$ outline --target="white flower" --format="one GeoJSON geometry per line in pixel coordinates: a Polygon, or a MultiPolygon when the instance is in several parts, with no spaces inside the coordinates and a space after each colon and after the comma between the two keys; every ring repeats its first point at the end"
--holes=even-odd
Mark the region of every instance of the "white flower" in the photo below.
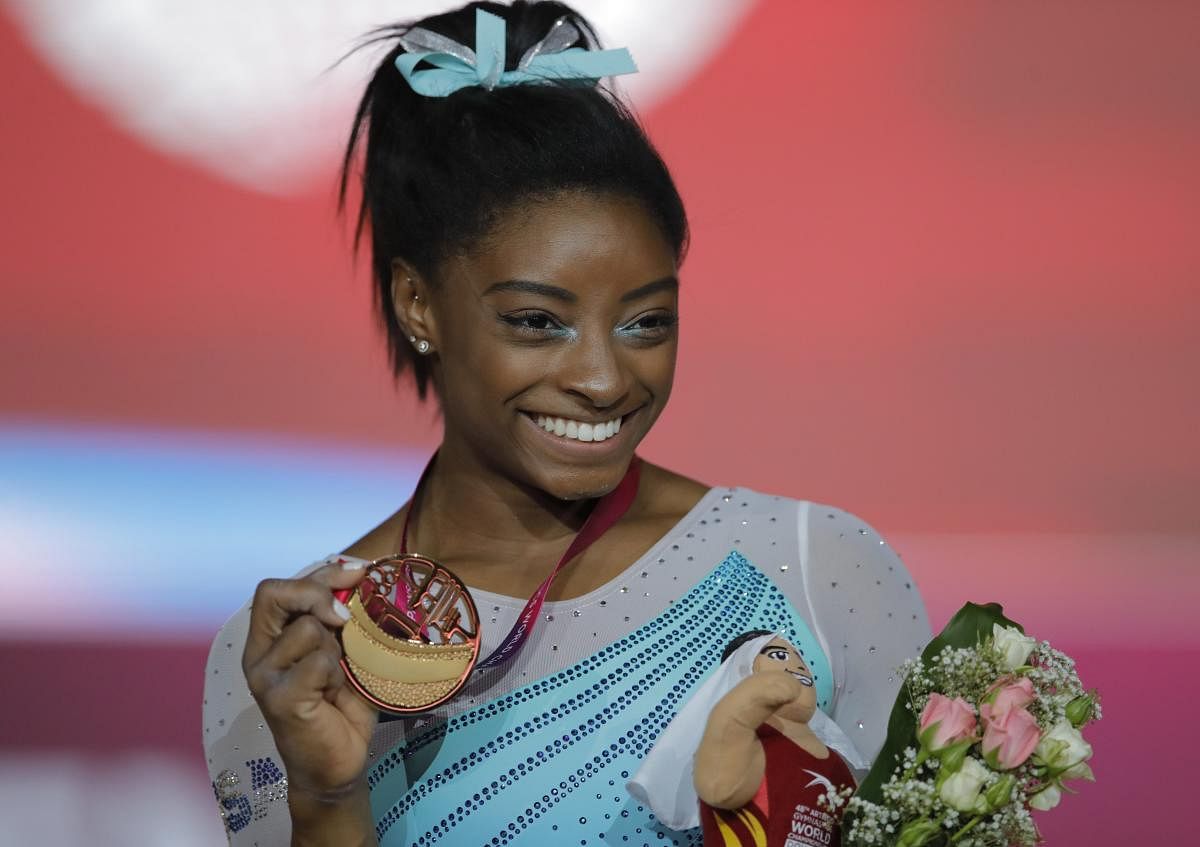
{"type": "Polygon", "coordinates": [[[1014,670],[1024,664],[1037,643],[1035,639],[1024,635],[1017,629],[1013,627],[1003,627],[998,624],[993,623],[993,639],[996,650],[1004,657],[1004,663],[1009,670],[1014,670]]]}
{"type": "Polygon", "coordinates": [[[961,812],[971,812],[975,810],[980,798],[980,790],[989,776],[989,770],[976,759],[967,757],[958,771],[945,779],[938,788],[940,798],[950,807],[961,812]]]}
{"type": "Polygon", "coordinates": [[[1057,806],[1061,798],[1061,792],[1057,785],[1051,783],[1029,799],[1029,805],[1033,808],[1042,811],[1047,811],[1057,806]]]}
{"type": "Polygon", "coordinates": [[[1054,774],[1072,771],[1072,776],[1085,778],[1090,773],[1090,769],[1086,772],[1077,766],[1091,758],[1093,751],[1091,745],[1085,741],[1081,733],[1073,727],[1069,720],[1063,718],[1044,734],[1034,751],[1034,760],[1044,765],[1054,774]]]}

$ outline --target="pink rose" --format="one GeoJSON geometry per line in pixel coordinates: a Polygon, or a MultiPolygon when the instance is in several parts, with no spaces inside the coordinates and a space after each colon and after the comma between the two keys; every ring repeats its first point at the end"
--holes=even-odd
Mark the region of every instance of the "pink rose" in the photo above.
{"type": "Polygon", "coordinates": [[[983,699],[984,705],[991,704],[990,712],[995,719],[1013,709],[1022,708],[1035,700],[1035,695],[1032,682],[1027,677],[1022,677],[1016,680],[1004,679],[995,682],[983,699]]]}
{"type": "Polygon", "coordinates": [[[933,752],[939,751],[957,742],[973,737],[976,726],[976,716],[972,705],[961,697],[951,699],[939,693],[932,693],[921,715],[918,728],[918,737],[923,747],[933,752]]]}
{"type": "Polygon", "coordinates": [[[994,704],[986,703],[981,706],[980,712],[984,728],[982,750],[985,760],[994,768],[1006,770],[1019,766],[1032,754],[1040,739],[1040,731],[1035,717],[1023,707],[1010,708],[1005,711],[999,711],[994,704]]]}

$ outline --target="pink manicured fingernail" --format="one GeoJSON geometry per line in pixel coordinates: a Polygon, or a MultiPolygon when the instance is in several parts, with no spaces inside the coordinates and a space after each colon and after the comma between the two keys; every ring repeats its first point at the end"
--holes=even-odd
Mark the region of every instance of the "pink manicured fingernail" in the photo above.
{"type": "Polygon", "coordinates": [[[348,621],[351,616],[351,612],[346,605],[336,598],[332,599],[332,605],[334,613],[340,617],[344,621],[348,621]]]}

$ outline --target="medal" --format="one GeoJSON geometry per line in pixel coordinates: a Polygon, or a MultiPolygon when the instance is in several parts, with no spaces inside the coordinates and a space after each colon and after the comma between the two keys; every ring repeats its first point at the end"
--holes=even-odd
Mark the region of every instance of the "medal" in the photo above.
{"type": "MultiPolygon", "coordinates": [[[[598,500],[581,529],[548,578],[535,590],[510,632],[488,658],[479,663],[480,631],[478,611],[465,584],[444,566],[427,556],[406,553],[409,521],[414,510],[411,506],[404,522],[399,553],[370,562],[359,586],[334,593],[350,609],[351,617],[339,632],[343,653],[341,663],[348,679],[361,695],[382,711],[403,716],[428,711],[452,699],[464,686],[476,668],[494,667],[509,660],[522,648],[535,626],[544,600],[558,572],[620,519],[636,497],[640,461],[635,455],[623,479],[613,491],[598,500]]],[[[417,485],[418,491],[434,463],[432,458],[417,485]]]]}
{"type": "Polygon", "coordinates": [[[341,631],[344,671],[362,695],[380,709],[401,715],[429,710],[452,698],[463,687],[476,663],[479,650],[479,623],[477,610],[465,585],[445,567],[421,555],[400,554],[371,562],[362,581],[345,602],[352,615],[341,631]]]}

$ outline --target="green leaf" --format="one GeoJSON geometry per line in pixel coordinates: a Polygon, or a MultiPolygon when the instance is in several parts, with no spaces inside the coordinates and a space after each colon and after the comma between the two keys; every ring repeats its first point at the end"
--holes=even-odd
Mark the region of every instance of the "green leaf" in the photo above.
{"type": "Polygon", "coordinates": [[[923,847],[939,834],[940,826],[936,822],[926,818],[922,818],[910,822],[901,829],[897,842],[897,847],[923,847]]]}
{"type": "Polygon", "coordinates": [[[1009,772],[986,790],[984,795],[989,811],[996,811],[1010,801],[1016,781],[1015,777],[1009,772]]]}
{"type": "MultiPolygon", "coordinates": [[[[902,686],[891,712],[886,740],[871,769],[856,792],[856,796],[877,804],[882,804],[882,786],[891,776],[905,748],[916,744],[917,717],[907,709],[907,690],[902,686]]],[[[931,640],[921,655],[922,662],[928,663],[945,647],[973,647],[991,635],[993,624],[1015,627],[1023,633],[1021,625],[1006,618],[1000,605],[994,603],[984,604],[966,603],[952,618],[941,632],[931,640]]]]}
{"type": "Polygon", "coordinates": [[[1085,761],[1077,764],[1068,769],[1064,774],[1064,778],[1075,779],[1082,779],[1088,781],[1095,782],[1095,776],[1090,766],[1085,761]]]}
{"type": "Polygon", "coordinates": [[[942,771],[949,773],[954,773],[961,769],[968,750],[975,744],[975,738],[960,741],[944,749],[937,754],[941,762],[942,771]]]}

